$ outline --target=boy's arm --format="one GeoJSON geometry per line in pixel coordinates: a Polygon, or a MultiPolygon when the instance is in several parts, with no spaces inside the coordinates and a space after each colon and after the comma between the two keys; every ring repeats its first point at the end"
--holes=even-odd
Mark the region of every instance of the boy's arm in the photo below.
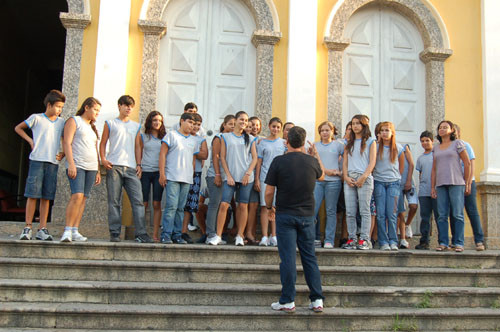
{"type": "Polygon", "coordinates": [[[26,134],[25,129],[29,128],[25,121],[23,121],[17,125],[14,129],[16,133],[20,136],[26,141],[30,144],[31,150],[35,149],[34,148],[34,144],[33,140],[30,136],[26,134]]]}
{"type": "Polygon", "coordinates": [[[142,172],[142,167],[141,163],[142,161],[142,157],[143,143],[141,137],[140,132],[138,132],[135,139],[135,150],[136,168],[136,175],[140,178],[141,178],[142,172]]]}
{"type": "Polygon", "coordinates": [[[262,158],[258,158],[257,164],[255,170],[254,189],[259,192],[260,192],[261,188],[260,182],[260,178],[261,168],[263,160],[262,158]]]}
{"type": "Polygon", "coordinates": [[[105,156],[106,150],[106,146],[109,136],[109,128],[106,122],[103,129],[103,131],[100,144],[99,149],[102,165],[107,169],[112,169],[112,163],[107,160],[105,156]]]}
{"type": "Polygon", "coordinates": [[[195,155],[198,160],[206,160],[208,157],[208,149],[207,145],[206,140],[205,140],[201,143],[199,153],[195,155]]]}
{"type": "Polygon", "coordinates": [[[406,145],[405,148],[404,153],[408,162],[408,173],[404,189],[408,191],[411,189],[411,185],[414,168],[414,163],[411,151],[410,150],[408,145],[406,145]]]}
{"type": "Polygon", "coordinates": [[[159,159],[159,171],[160,175],[159,182],[162,187],[165,187],[167,182],[165,172],[166,157],[168,152],[168,145],[164,142],[162,142],[161,147],[159,159]]]}

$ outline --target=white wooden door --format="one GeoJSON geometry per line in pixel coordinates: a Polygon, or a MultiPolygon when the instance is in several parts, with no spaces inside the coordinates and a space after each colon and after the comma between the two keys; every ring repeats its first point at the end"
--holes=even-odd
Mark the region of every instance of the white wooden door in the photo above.
{"type": "Polygon", "coordinates": [[[391,121],[395,124],[397,141],[402,144],[409,143],[415,158],[422,152],[419,142],[420,133],[425,130],[425,67],[419,58],[419,54],[423,49],[423,44],[417,28],[404,17],[390,9],[379,6],[360,10],[351,17],[346,28],[345,36],[351,39],[351,44],[344,53],[343,84],[343,119],[344,125],[351,119],[354,114],[365,114],[369,116],[372,130],[379,121],[391,121]]]}
{"type": "Polygon", "coordinates": [[[163,19],[167,22],[167,32],[160,45],[158,110],[166,116],[166,125],[170,127],[179,120],[185,103],[193,101],[198,105],[200,113],[203,117],[203,127],[207,130],[217,131],[225,115],[235,113],[241,109],[253,116],[255,104],[255,88],[256,52],[251,40],[255,25],[253,18],[247,7],[239,0],[170,0],[163,19]]]}

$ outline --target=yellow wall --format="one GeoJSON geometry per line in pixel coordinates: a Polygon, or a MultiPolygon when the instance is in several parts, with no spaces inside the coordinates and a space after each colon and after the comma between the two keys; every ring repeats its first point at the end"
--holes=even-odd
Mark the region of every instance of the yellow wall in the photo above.
{"type": "Polygon", "coordinates": [[[274,0],[279,19],[282,36],[281,40],[276,44],[274,49],[273,82],[272,111],[272,115],[281,118],[284,124],[286,121],[286,105],[287,83],[287,68],[288,46],[288,36],[289,14],[289,0],[274,0]]]}
{"type": "Polygon", "coordinates": [[[131,117],[134,121],[139,121],[140,97],[140,89],[142,64],[143,42],[144,36],[137,23],[139,18],[143,0],[132,0],[129,30],[128,60],[127,69],[126,89],[126,93],[134,97],[136,104],[131,117]]]}

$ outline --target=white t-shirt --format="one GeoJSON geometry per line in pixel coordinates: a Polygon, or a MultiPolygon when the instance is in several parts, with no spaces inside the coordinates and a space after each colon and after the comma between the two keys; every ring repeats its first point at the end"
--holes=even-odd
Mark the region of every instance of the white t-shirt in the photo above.
{"type": "Polygon", "coordinates": [[[136,169],[135,146],[135,140],[138,133],[140,129],[140,124],[131,120],[124,122],[118,118],[105,121],[109,129],[109,150],[106,158],[114,165],[119,166],[124,166],[136,169]]]}
{"type": "MultiPolygon", "coordinates": [[[[74,162],[76,167],[79,168],[90,171],[98,171],[98,162],[96,146],[97,142],[97,137],[90,124],[85,121],[79,116],[74,116],[67,120],[70,121],[74,121],[76,125],[76,129],[71,146],[72,146],[72,153],[74,162]]],[[[66,160],[66,167],[68,167],[68,163],[66,160]]]]}
{"type": "Polygon", "coordinates": [[[166,158],[165,169],[167,181],[172,181],[193,184],[193,156],[199,153],[199,147],[198,140],[195,136],[189,135],[185,136],[176,130],[172,130],[163,138],[162,142],[168,145],[168,152],[166,158]]]}
{"type": "MultiPolygon", "coordinates": [[[[248,145],[245,144],[244,135],[238,136],[231,132],[232,133],[223,133],[221,136],[226,148],[226,162],[230,173],[235,182],[241,183],[246,172],[252,161],[251,148],[257,139],[253,136],[249,134],[249,141],[248,145]]],[[[252,172],[248,180],[249,184],[254,181],[254,172],[252,172]]],[[[227,174],[225,179],[226,181],[227,174]]]]}
{"type": "Polygon", "coordinates": [[[276,156],[283,155],[286,149],[285,143],[284,145],[285,140],[281,138],[278,138],[274,140],[263,139],[257,144],[257,148],[258,158],[262,159],[260,174],[260,181],[264,182],[269,168],[272,162],[276,156]]]}
{"type": "Polygon", "coordinates": [[[28,159],[35,161],[46,162],[57,164],[56,156],[59,151],[61,136],[62,136],[65,123],[64,119],[57,117],[53,122],[43,113],[38,113],[36,114],[32,114],[29,118],[24,121],[28,127],[32,130],[34,147],[28,159]]]}

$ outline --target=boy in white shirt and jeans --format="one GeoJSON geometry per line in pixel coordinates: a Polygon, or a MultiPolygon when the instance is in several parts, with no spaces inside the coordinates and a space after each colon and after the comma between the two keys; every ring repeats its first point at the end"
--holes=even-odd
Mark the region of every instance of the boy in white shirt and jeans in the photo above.
{"type": "Polygon", "coordinates": [[[143,204],[142,189],[140,181],[137,175],[141,165],[136,163],[135,150],[136,139],[140,134],[140,124],[129,119],[130,115],[135,104],[134,100],[131,96],[125,95],[119,98],[118,102],[119,116],[112,120],[107,120],[105,124],[100,145],[100,154],[102,165],[107,169],[106,184],[108,196],[108,219],[111,242],[120,242],[121,224],[121,206],[122,186],[126,190],[131,204],[135,230],[135,241],[141,243],[152,243],[153,241],[146,231],[144,218],[145,216],[145,210],[143,204]],[[109,151],[106,156],[106,145],[109,138],[109,151]]]}
{"type": "Polygon", "coordinates": [[[37,200],[40,199],[40,222],[39,229],[35,239],[49,241],[53,239],[46,228],[49,208],[49,201],[54,200],[56,191],[57,183],[58,162],[64,157],[64,153],[58,153],[65,122],[60,116],[66,97],[59,90],[51,90],[45,97],[44,102],[46,109],[45,113],[32,114],[29,118],[15,126],[15,132],[30,144],[32,151],[29,156],[30,162],[28,176],[26,181],[25,194],[27,198],[26,211],[26,224],[20,236],[21,240],[32,240],[32,222],[36,208],[37,200]],[[29,137],[24,130],[28,128],[32,130],[33,138],[29,137]]]}

